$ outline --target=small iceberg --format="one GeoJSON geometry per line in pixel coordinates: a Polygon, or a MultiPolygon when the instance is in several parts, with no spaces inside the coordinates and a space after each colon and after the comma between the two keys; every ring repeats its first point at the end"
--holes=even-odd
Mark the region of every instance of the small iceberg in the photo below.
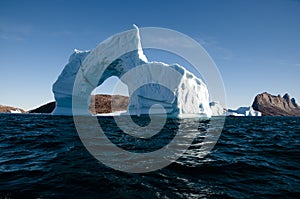
{"type": "Polygon", "coordinates": [[[14,110],[10,110],[10,113],[16,114],[17,113],[23,113],[18,109],[14,110]]]}
{"type": "Polygon", "coordinates": [[[228,109],[228,110],[226,114],[228,116],[262,116],[262,113],[258,111],[255,111],[253,108],[249,106],[250,107],[241,107],[236,110],[228,109]]]}

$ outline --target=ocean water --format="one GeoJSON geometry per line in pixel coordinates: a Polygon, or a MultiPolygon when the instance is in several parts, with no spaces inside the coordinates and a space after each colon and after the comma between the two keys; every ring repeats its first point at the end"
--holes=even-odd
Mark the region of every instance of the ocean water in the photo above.
{"type": "MultiPolygon", "coordinates": [[[[168,166],[156,171],[138,174],[122,172],[109,168],[94,158],[83,145],[76,131],[72,117],[67,117],[46,115],[0,114],[0,198],[133,198],[251,198],[255,197],[264,198],[299,198],[300,194],[300,117],[227,117],[221,136],[213,149],[204,159],[199,156],[201,145],[210,122],[191,119],[168,119],[163,131],[158,135],[149,140],[135,139],[127,135],[121,135],[120,129],[117,128],[112,117],[104,117],[98,118],[100,123],[110,140],[123,149],[135,152],[147,152],[157,150],[170,142],[180,127],[184,127],[184,131],[198,134],[193,143],[182,157],[168,166]]],[[[140,118],[134,120],[141,125],[149,123],[148,118],[140,118]]]]}

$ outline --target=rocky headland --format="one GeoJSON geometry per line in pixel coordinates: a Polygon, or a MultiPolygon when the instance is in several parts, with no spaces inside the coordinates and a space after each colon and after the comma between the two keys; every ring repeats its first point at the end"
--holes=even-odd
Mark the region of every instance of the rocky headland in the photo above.
{"type": "Polygon", "coordinates": [[[25,111],[23,109],[9,106],[1,105],[0,106],[0,113],[25,113],[25,111]]]}
{"type": "Polygon", "coordinates": [[[28,113],[52,113],[53,109],[54,110],[56,103],[57,102],[53,101],[51,102],[50,102],[39,107],[35,109],[29,110],[28,113]]]}
{"type": "Polygon", "coordinates": [[[263,93],[259,94],[256,96],[252,105],[253,109],[262,113],[263,116],[300,116],[300,108],[297,104],[295,99],[290,97],[287,93],[282,98],[279,94],[278,96],[272,95],[266,92],[263,93]]]}
{"type": "Polygon", "coordinates": [[[91,96],[91,100],[89,108],[89,111],[93,114],[109,113],[117,111],[123,111],[127,110],[127,107],[129,103],[129,98],[128,96],[114,95],[106,95],[102,94],[100,95],[93,95],[91,96]],[[113,103],[113,109],[112,106],[111,106],[113,103]]]}

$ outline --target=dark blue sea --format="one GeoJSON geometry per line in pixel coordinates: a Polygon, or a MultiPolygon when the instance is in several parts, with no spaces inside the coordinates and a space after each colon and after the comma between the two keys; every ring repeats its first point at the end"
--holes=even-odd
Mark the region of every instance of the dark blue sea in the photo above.
{"type": "MultiPolygon", "coordinates": [[[[93,157],[84,146],[75,128],[72,117],[44,115],[8,114],[0,114],[0,198],[246,198],[300,198],[300,117],[227,117],[223,131],[215,146],[205,158],[199,156],[202,141],[210,122],[191,119],[169,119],[164,127],[164,131],[161,135],[150,140],[139,141],[127,135],[121,135],[112,117],[98,117],[99,122],[112,142],[125,150],[130,150],[136,152],[146,152],[159,149],[170,141],[180,126],[184,126],[184,131],[199,134],[183,156],[168,166],[159,170],[146,173],[129,173],[118,171],[106,166],[93,157]]],[[[149,118],[137,118],[136,123],[147,123],[149,118]]]]}

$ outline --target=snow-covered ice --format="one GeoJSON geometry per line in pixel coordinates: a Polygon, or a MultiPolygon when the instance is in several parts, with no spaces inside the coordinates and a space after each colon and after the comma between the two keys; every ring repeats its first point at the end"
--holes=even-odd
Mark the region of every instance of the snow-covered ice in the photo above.
{"type": "Polygon", "coordinates": [[[10,113],[23,113],[18,109],[14,110],[10,110],[10,113]]]}
{"type": "Polygon", "coordinates": [[[241,107],[236,110],[228,109],[227,113],[225,114],[229,116],[231,115],[234,116],[259,116],[263,115],[260,113],[262,112],[256,111],[251,107],[241,107]]]}
{"type": "Polygon", "coordinates": [[[226,115],[226,110],[219,102],[215,101],[214,102],[210,102],[210,107],[212,111],[212,116],[222,116],[226,115]]]}
{"type": "Polygon", "coordinates": [[[239,107],[237,110],[229,109],[224,108],[219,102],[210,102],[210,107],[212,111],[212,116],[260,116],[262,115],[261,112],[253,110],[253,108],[251,107],[239,107]]]}

